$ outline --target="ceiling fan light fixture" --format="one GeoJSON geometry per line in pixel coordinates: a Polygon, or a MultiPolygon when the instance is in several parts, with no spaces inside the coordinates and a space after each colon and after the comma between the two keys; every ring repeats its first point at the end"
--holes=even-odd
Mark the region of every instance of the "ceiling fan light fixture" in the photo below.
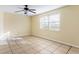
{"type": "Polygon", "coordinates": [[[27,14],[27,11],[33,13],[33,14],[37,12],[34,12],[37,10],[33,9],[29,9],[28,6],[29,5],[23,5],[25,6],[21,11],[17,11],[19,12],[24,11],[24,14],[27,14]]]}

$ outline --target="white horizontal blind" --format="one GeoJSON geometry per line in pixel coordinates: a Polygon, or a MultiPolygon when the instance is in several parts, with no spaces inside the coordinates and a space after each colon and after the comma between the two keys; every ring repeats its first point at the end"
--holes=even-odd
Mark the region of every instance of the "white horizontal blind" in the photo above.
{"type": "Polygon", "coordinates": [[[49,28],[48,23],[48,16],[43,16],[45,17],[41,17],[40,20],[40,28],[43,29],[48,29],[49,28]]]}
{"type": "Polygon", "coordinates": [[[60,29],[60,14],[58,12],[57,14],[45,15],[47,16],[40,17],[40,29],[46,29],[54,31],[59,31],[60,29]]]}
{"type": "Polygon", "coordinates": [[[60,30],[60,14],[53,14],[49,15],[49,30],[58,31],[60,30]]]}

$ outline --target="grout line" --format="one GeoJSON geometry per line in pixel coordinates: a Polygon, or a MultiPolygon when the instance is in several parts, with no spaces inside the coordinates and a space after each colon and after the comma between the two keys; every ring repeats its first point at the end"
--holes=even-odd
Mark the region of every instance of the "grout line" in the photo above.
{"type": "Polygon", "coordinates": [[[69,51],[70,51],[72,47],[71,45],[70,47],[66,53],[67,55],[69,51]]]}
{"type": "MultiPolygon", "coordinates": [[[[19,46],[20,49],[21,48],[23,47],[20,46],[19,45],[19,43],[18,45],[15,39],[15,41],[16,45],[19,46]]],[[[24,53],[25,51],[26,50],[22,49],[23,50],[24,53]]]]}
{"type": "MultiPolygon", "coordinates": [[[[62,46],[59,46],[52,51],[48,50],[50,52],[52,53],[50,54],[54,54],[55,51],[60,47],[62,46]]],[[[46,48],[46,50],[47,50],[47,49],[46,48]]]]}
{"type": "Polygon", "coordinates": [[[8,39],[7,38],[8,45],[13,55],[13,53],[9,43],[8,39]]]}
{"type": "Polygon", "coordinates": [[[14,40],[17,46],[19,46],[21,48],[23,47],[20,46],[19,45],[16,40],[14,40]]]}
{"type": "MultiPolygon", "coordinates": [[[[14,40],[17,46],[19,46],[19,48],[23,48],[22,47],[21,47],[17,44],[16,40],[14,40]]],[[[13,55],[14,53],[12,51],[11,47],[10,48],[13,55]]],[[[25,52],[24,49],[23,50],[23,52],[25,52]]],[[[15,39],[16,39],[16,38],[15,37],[15,39]]],[[[10,47],[10,44],[9,45],[10,47]]],[[[16,49],[15,48],[15,50],[16,50],[16,49]]]]}
{"type": "Polygon", "coordinates": [[[61,47],[61,45],[57,47],[53,52],[54,53],[57,49],[61,47]]]}

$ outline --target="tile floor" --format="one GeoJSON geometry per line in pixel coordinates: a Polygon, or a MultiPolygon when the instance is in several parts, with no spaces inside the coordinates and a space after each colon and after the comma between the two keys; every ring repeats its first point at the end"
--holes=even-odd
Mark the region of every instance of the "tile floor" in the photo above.
{"type": "Polygon", "coordinates": [[[0,40],[0,54],[78,54],[79,53],[79,49],[77,48],[62,44],[52,41],[41,38],[36,37],[32,36],[27,36],[29,37],[21,37],[11,38],[4,40],[0,40]]]}

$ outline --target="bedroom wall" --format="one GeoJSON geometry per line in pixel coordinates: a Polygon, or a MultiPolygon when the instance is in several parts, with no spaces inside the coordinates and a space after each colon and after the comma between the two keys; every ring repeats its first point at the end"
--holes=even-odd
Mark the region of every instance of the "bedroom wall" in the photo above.
{"type": "Polygon", "coordinates": [[[4,13],[4,32],[7,33],[5,32],[10,32],[10,35],[13,36],[22,36],[31,35],[31,17],[27,16],[20,15],[18,14],[8,13],[4,13]]]}
{"type": "Polygon", "coordinates": [[[4,30],[3,29],[3,13],[0,12],[0,37],[2,35],[4,30]]]}
{"type": "Polygon", "coordinates": [[[79,47],[79,6],[68,6],[58,9],[47,12],[42,14],[38,15],[32,17],[32,35],[33,35],[45,38],[51,40],[52,40],[66,44],[71,45],[77,47],[79,47]],[[39,16],[45,15],[51,13],[51,12],[56,13],[54,12],[60,13],[61,17],[60,15],[60,21],[61,25],[60,23],[61,28],[60,26],[60,31],[56,32],[54,31],[50,31],[42,29],[40,29],[40,26],[39,19],[40,21],[39,16]]]}

